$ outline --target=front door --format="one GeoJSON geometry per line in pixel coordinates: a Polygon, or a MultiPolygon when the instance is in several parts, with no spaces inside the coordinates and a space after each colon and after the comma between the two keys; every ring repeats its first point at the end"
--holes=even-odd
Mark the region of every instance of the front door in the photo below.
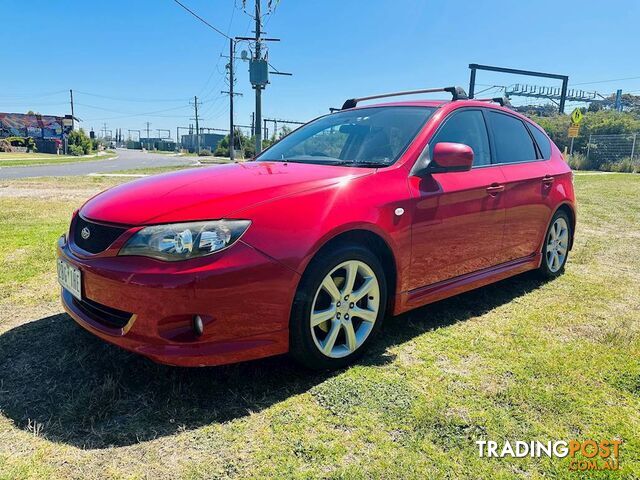
{"type": "Polygon", "coordinates": [[[504,188],[504,177],[500,167],[491,163],[491,154],[484,115],[480,109],[462,109],[451,114],[436,133],[430,142],[430,151],[439,142],[454,142],[468,145],[474,150],[474,164],[470,171],[460,172],[437,173],[422,178],[410,177],[409,182],[414,203],[412,235],[412,260],[409,286],[410,290],[487,268],[505,261],[502,250],[505,217],[504,188]]]}

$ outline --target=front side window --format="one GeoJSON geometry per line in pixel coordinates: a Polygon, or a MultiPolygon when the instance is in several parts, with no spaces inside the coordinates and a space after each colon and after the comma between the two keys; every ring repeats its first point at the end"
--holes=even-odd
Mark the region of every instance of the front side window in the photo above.
{"type": "Polygon", "coordinates": [[[537,159],[536,152],[533,141],[522,121],[510,115],[490,111],[488,112],[489,123],[492,133],[495,146],[497,162],[502,164],[532,161],[537,159]]]}
{"type": "Polygon", "coordinates": [[[489,144],[485,122],[481,111],[477,110],[468,110],[454,113],[451,117],[447,119],[442,127],[436,134],[430,142],[430,158],[433,158],[433,149],[438,142],[451,142],[464,144],[472,148],[474,155],[473,166],[490,165],[491,159],[489,144]]]}
{"type": "Polygon", "coordinates": [[[281,161],[338,165],[361,166],[387,166],[393,164],[401,155],[434,111],[432,107],[408,107],[378,107],[364,108],[335,113],[318,119],[296,130],[257,157],[256,161],[281,161]]]}

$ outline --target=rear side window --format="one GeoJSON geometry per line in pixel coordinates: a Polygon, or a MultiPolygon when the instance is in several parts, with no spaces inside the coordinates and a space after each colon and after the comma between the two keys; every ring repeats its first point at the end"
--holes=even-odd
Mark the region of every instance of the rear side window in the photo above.
{"type": "Polygon", "coordinates": [[[538,128],[536,126],[530,125],[530,130],[541,152],[544,159],[549,159],[551,156],[551,145],[549,140],[545,134],[538,128]]]}
{"type": "Polygon", "coordinates": [[[503,164],[529,161],[533,161],[537,159],[536,152],[533,141],[522,121],[509,115],[491,111],[488,112],[489,122],[493,137],[495,146],[497,162],[503,164]]]}
{"type": "Polygon", "coordinates": [[[447,119],[442,127],[436,134],[430,143],[430,156],[432,159],[434,146],[440,142],[449,142],[465,144],[472,148],[474,155],[473,166],[485,165],[489,165],[491,161],[490,151],[488,137],[485,122],[481,111],[477,110],[467,110],[455,113],[447,119]]]}

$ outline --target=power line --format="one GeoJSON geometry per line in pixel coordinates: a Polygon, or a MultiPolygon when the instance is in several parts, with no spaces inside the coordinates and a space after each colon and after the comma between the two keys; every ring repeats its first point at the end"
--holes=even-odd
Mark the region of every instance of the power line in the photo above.
{"type": "Polygon", "coordinates": [[[189,107],[187,105],[183,105],[164,109],[147,112],[138,113],[132,112],[125,112],[92,105],[82,103],[78,102],[75,102],[76,105],[80,105],[89,108],[100,110],[127,115],[131,115],[131,116],[152,114],[157,113],[161,113],[169,111],[173,111],[189,107]]]}
{"type": "Polygon", "coordinates": [[[174,2],[181,6],[184,9],[196,18],[209,27],[221,35],[228,39],[230,39],[229,35],[226,34],[217,28],[201,17],[193,11],[177,0],[174,0],[174,2]]]}
{"type": "MultiPolygon", "coordinates": [[[[103,118],[86,119],[85,121],[108,120],[112,120],[133,117],[143,116],[150,115],[154,115],[158,117],[169,118],[184,118],[184,115],[157,115],[164,112],[177,110],[187,108],[190,106],[186,105],[181,105],[183,106],[169,108],[165,109],[148,112],[134,113],[129,113],[118,116],[107,117],[103,118]]],[[[110,111],[116,113],[125,113],[93,106],[79,103],[75,102],[76,105],[80,105],[101,110],[105,110],[110,111]]]]}
{"type": "Polygon", "coordinates": [[[577,83],[573,83],[569,86],[589,85],[589,84],[610,83],[619,81],[630,80],[640,79],[640,76],[636,76],[634,77],[619,78],[617,79],[603,80],[588,82],[577,83]]]}
{"type": "Polygon", "coordinates": [[[75,92],[80,94],[94,97],[120,101],[127,102],[148,102],[152,103],[163,102],[184,102],[188,101],[188,98],[172,99],[150,99],[132,98],[118,97],[87,92],[81,91],[76,90],[75,92]]]}
{"type": "MultiPolygon", "coordinates": [[[[223,46],[220,52],[217,60],[210,74],[201,90],[200,89],[199,95],[201,95],[209,84],[210,81],[216,71],[222,75],[222,72],[219,72],[218,68],[219,62],[220,64],[220,59],[223,54],[225,46],[223,46]]],[[[237,7],[234,1],[234,4],[231,15],[227,30],[227,37],[229,36],[235,15],[237,7]]],[[[221,83],[219,79],[218,84],[221,83]]],[[[217,89],[217,84],[216,87],[217,89]]]]}

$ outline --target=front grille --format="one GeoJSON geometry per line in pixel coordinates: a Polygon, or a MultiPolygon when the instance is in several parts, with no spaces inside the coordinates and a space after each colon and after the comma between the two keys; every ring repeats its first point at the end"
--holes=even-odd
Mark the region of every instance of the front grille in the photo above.
{"type": "Polygon", "coordinates": [[[102,252],[107,248],[123,233],[127,230],[126,228],[110,226],[100,224],[87,221],[78,215],[75,222],[74,239],[74,243],[79,247],[88,252],[96,254],[102,252]],[[84,228],[88,229],[89,235],[86,239],[81,235],[84,228]]]}
{"type": "Polygon", "coordinates": [[[133,314],[132,313],[119,310],[109,307],[103,305],[88,299],[79,300],[74,297],[73,302],[80,310],[95,321],[112,328],[124,328],[131,318],[133,314]]]}

